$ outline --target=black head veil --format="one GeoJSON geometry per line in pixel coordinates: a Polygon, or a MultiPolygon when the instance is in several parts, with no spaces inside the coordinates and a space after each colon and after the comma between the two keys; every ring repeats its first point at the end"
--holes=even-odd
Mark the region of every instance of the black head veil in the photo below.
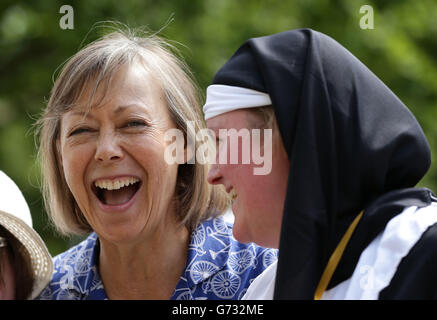
{"type": "Polygon", "coordinates": [[[402,207],[411,203],[424,205],[430,200],[426,189],[403,189],[413,187],[423,176],[430,166],[430,151],[425,137],[416,119],[401,101],[364,65],[347,50],[330,37],[309,29],[299,29],[246,41],[215,76],[212,84],[221,84],[244,87],[268,93],[271,98],[284,146],[291,162],[283,217],[278,268],[275,291],[275,299],[312,299],[323,270],[332,252],[353,218],[362,210],[366,209],[338,269],[331,282],[338,282],[346,279],[351,273],[361,250],[380,232],[390,218],[400,212],[402,207]]]}

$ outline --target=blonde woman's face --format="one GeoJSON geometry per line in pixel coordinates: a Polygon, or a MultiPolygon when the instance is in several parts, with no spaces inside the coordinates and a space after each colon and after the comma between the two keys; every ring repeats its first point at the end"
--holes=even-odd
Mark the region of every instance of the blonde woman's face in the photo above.
{"type": "Polygon", "coordinates": [[[141,241],[155,231],[166,226],[168,222],[176,219],[172,204],[177,177],[177,164],[169,165],[164,160],[164,151],[168,144],[164,139],[165,131],[174,127],[160,86],[141,66],[135,65],[116,73],[102,101],[100,90],[96,92],[89,113],[85,113],[85,105],[89,96],[85,93],[77,106],[63,116],[61,122],[60,147],[61,161],[67,183],[78,205],[88,222],[100,237],[116,242],[141,241]]]}

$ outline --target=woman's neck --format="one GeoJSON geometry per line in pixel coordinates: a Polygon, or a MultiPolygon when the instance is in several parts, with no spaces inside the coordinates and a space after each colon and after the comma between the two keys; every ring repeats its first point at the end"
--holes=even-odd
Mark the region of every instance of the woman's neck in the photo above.
{"type": "Polygon", "coordinates": [[[169,299],[173,293],[183,271],[186,263],[189,239],[189,232],[185,227],[176,225],[171,229],[166,225],[149,234],[140,241],[128,244],[115,244],[100,238],[100,245],[99,270],[108,299],[169,299]]]}

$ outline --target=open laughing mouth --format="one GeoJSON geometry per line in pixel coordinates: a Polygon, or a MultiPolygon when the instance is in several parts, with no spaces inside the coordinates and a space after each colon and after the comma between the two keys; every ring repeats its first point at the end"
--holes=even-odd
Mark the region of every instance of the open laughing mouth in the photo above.
{"type": "Polygon", "coordinates": [[[141,186],[141,180],[135,177],[121,177],[113,179],[99,179],[95,181],[92,186],[92,189],[99,201],[103,204],[109,206],[119,206],[128,203],[135,195],[141,186]]]}

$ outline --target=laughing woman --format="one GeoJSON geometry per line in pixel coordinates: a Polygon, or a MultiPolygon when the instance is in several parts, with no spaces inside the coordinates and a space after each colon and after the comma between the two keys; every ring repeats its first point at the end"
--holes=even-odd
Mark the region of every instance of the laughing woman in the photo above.
{"type": "MultiPolygon", "coordinates": [[[[83,242],[54,258],[55,271],[51,282],[41,294],[39,299],[236,299],[241,297],[252,280],[276,259],[276,251],[252,245],[239,244],[233,237],[230,228],[216,213],[225,209],[228,202],[225,193],[217,187],[210,187],[206,181],[208,167],[197,153],[195,164],[166,162],[166,150],[171,142],[166,139],[166,132],[173,129],[181,130],[189,142],[188,120],[196,124],[197,129],[203,128],[197,91],[185,65],[174,56],[165,42],[156,36],[138,37],[117,31],[96,41],[80,51],[67,62],[55,83],[46,109],[40,121],[40,155],[43,171],[46,206],[55,225],[60,232],[67,235],[90,234],[83,242]]],[[[185,161],[194,156],[185,145],[185,161]]]]}

